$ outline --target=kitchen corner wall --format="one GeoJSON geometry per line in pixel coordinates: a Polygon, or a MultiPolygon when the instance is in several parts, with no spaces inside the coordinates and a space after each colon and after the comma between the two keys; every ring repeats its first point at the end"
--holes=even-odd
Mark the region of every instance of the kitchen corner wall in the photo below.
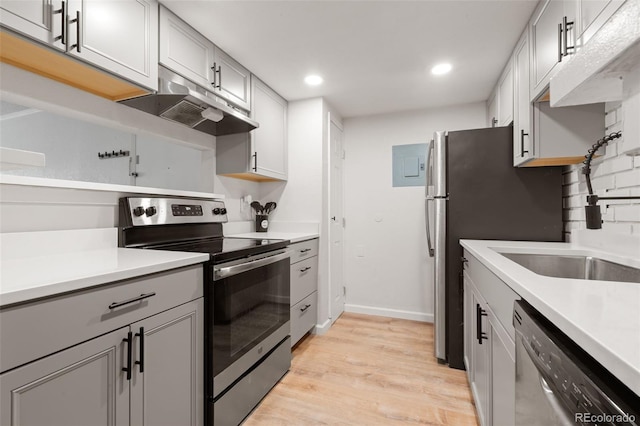
{"type": "Polygon", "coordinates": [[[427,256],[424,209],[424,187],[392,187],[392,145],[426,143],[436,130],[455,130],[485,127],[486,115],[484,102],[464,105],[390,114],[344,119],[345,161],[345,280],[347,289],[345,310],[355,312],[433,322],[433,259],[427,256]]]}
{"type": "MultiPolygon", "coordinates": [[[[623,116],[625,102],[606,103],[606,134],[623,130],[623,136],[608,145],[604,157],[592,161],[592,172],[591,177],[594,193],[600,196],[640,196],[640,156],[630,156],[620,153],[622,143],[630,138],[639,139],[640,131],[625,131],[623,116]]],[[[563,191],[564,217],[566,237],[569,241],[571,230],[586,229],[584,208],[588,192],[585,177],[581,172],[582,164],[566,166],[563,178],[564,182],[563,191]]],[[[640,200],[602,200],[598,203],[601,207],[603,222],[602,231],[609,233],[640,236],[640,200]]]]}

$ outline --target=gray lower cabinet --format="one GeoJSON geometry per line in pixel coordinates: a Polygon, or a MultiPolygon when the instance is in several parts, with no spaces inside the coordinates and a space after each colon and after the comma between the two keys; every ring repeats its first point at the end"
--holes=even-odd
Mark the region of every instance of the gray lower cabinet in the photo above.
{"type": "MultiPolygon", "coordinates": [[[[184,279],[202,279],[202,266],[127,281],[96,290],[94,297],[104,302],[105,312],[99,313],[91,320],[81,306],[56,313],[60,317],[66,317],[86,328],[96,327],[95,320],[118,321],[121,315],[128,319],[138,310],[137,321],[127,321],[106,333],[97,333],[91,338],[42,357],[36,351],[26,352],[21,348],[15,348],[23,353],[25,364],[0,373],[0,424],[5,425],[193,425],[203,425],[203,345],[204,307],[200,280],[198,291],[193,291],[195,283],[180,281],[184,279]],[[191,300],[166,310],[161,306],[169,295],[164,287],[169,282],[186,286],[184,297],[191,300]],[[132,292],[139,294],[140,286],[156,290],[155,295],[144,300],[113,309],[107,307],[132,292]],[[145,312],[150,305],[154,311],[149,317],[145,312]]],[[[92,298],[92,291],[30,303],[0,311],[3,331],[11,344],[23,329],[22,342],[34,337],[29,326],[22,327],[20,311],[30,316],[30,321],[54,336],[64,337],[72,327],[59,328],[56,321],[49,321],[37,312],[48,313],[47,304],[58,305],[88,301],[92,298]]],[[[5,349],[4,353],[11,355],[11,349],[5,349]]]]}
{"type": "Polygon", "coordinates": [[[514,301],[520,297],[496,276],[465,250],[464,291],[464,359],[480,424],[484,426],[493,425],[512,425],[515,421],[515,347],[514,339],[515,333],[511,320],[514,301]]]}
{"type": "Polygon", "coordinates": [[[119,425],[129,424],[129,388],[126,379],[123,380],[122,361],[126,359],[126,346],[122,343],[127,334],[128,329],[120,329],[80,345],[68,349],[4,374],[0,375],[0,424],[5,425],[119,425]]]}
{"type": "Polygon", "coordinates": [[[291,255],[291,268],[290,272],[291,282],[291,296],[290,300],[291,308],[291,343],[292,347],[296,343],[317,324],[317,294],[318,272],[318,240],[317,238],[290,245],[291,255]]]}

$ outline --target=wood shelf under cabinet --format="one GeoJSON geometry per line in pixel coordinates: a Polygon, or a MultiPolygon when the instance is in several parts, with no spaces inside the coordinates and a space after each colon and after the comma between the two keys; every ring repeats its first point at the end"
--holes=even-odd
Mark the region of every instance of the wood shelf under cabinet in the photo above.
{"type": "Polygon", "coordinates": [[[150,92],[126,81],[112,76],[95,68],[75,60],[64,54],[42,46],[6,31],[0,31],[0,61],[79,89],[113,101],[117,101],[145,95],[150,92]]]}

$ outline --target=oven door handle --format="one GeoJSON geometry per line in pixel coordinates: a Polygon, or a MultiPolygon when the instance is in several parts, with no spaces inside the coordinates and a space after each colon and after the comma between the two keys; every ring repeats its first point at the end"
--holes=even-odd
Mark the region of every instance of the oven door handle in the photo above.
{"type": "Polygon", "coordinates": [[[266,257],[227,267],[220,267],[214,266],[214,280],[217,280],[225,278],[245,272],[275,263],[279,261],[290,257],[290,251],[286,251],[275,255],[266,257]]]}

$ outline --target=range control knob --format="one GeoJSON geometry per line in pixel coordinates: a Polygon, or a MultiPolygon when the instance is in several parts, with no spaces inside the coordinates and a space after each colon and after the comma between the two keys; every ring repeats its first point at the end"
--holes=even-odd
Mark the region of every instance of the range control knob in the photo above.
{"type": "Polygon", "coordinates": [[[145,211],[146,214],[149,218],[157,213],[156,207],[152,206],[149,206],[145,211]]]}
{"type": "Polygon", "coordinates": [[[214,208],[212,211],[213,214],[215,215],[219,215],[221,213],[221,209],[219,208],[214,208]]]}
{"type": "Polygon", "coordinates": [[[138,217],[143,215],[145,212],[145,208],[141,206],[140,206],[133,208],[133,214],[138,217]]]}
{"type": "Polygon", "coordinates": [[[221,208],[220,210],[220,214],[224,215],[227,214],[227,209],[225,208],[221,208]]]}

